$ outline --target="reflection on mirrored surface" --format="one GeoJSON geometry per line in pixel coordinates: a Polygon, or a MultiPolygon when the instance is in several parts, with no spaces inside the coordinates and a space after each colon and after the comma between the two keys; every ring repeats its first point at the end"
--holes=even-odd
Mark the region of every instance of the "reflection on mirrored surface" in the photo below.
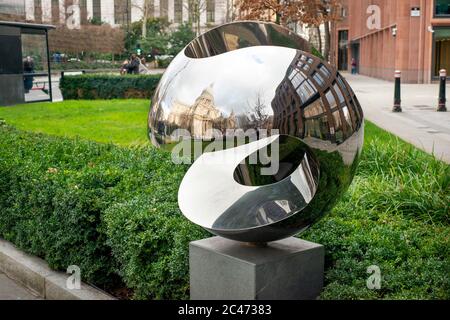
{"type": "Polygon", "coordinates": [[[26,33],[26,31],[22,30],[21,39],[23,62],[24,91],[25,97],[25,102],[31,102],[51,100],[50,87],[50,77],[47,52],[47,38],[45,33],[26,33]]]}
{"type": "Polygon", "coordinates": [[[332,66],[309,53],[310,47],[305,41],[282,27],[270,23],[238,22],[218,27],[193,40],[173,61],[162,78],[154,96],[149,117],[149,137],[154,145],[195,160],[181,183],[179,191],[179,207],[187,218],[215,234],[239,241],[252,242],[269,242],[288,237],[304,230],[328,212],[351,183],[363,145],[363,114],[357,98],[346,81],[332,66]]]}

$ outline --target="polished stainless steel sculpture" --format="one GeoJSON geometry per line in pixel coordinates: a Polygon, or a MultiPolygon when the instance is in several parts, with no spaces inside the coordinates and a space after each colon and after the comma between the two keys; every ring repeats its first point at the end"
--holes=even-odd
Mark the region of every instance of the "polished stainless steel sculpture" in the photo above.
{"type": "Polygon", "coordinates": [[[354,93],[344,78],[332,66],[311,54],[311,48],[307,41],[277,24],[257,22],[235,22],[217,27],[196,38],[180,53],[176,56],[164,74],[154,95],[149,116],[149,137],[154,145],[172,151],[180,161],[195,160],[181,183],[178,196],[180,209],[188,219],[215,234],[238,241],[261,243],[279,240],[296,234],[306,229],[329,211],[351,183],[358,163],[363,144],[364,127],[362,110],[354,93]]]}

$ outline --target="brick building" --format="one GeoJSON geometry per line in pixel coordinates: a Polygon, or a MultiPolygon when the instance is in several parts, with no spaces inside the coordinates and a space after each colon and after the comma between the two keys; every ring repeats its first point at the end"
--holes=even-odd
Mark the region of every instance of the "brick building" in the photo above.
{"type": "Polygon", "coordinates": [[[351,66],[351,59],[354,58],[357,62],[359,73],[378,78],[392,80],[395,70],[401,70],[403,74],[403,81],[411,83],[428,83],[437,79],[440,69],[446,69],[450,71],[450,0],[343,0],[342,19],[332,24],[332,45],[331,60],[341,70],[349,70],[351,66]]]}

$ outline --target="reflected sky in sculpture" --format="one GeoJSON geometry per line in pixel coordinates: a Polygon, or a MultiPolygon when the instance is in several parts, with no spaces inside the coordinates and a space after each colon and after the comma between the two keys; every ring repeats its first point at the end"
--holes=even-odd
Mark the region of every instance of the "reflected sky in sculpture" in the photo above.
{"type": "Polygon", "coordinates": [[[180,209],[187,218],[215,234],[239,241],[252,242],[266,242],[278,240],[301,232],[329,212],[350,184],[356,170],[363,144],[364,131],[362,110],[354,93],[346,81],[333,67],[310,54],[310,47],[303,39],[278,26],[268,23],[238,22],[216,28],[194,40],[174,60],[165,73],[155,93],[149,117],[149,137],[154,145],[175,150],[179,139],[171,134],[178,129],[189,131],[192,139],[203,143],[229,141],[228,130],[266,129],[269,136],[259,135],[257,141],[248,141],[243,145],[226,146],[225,150],[210,150],[199,157],[192,165],[181,183],[178,196],[180,209]],[[279,159],[263,163],[264,157],[260,154],[268,146],[271,153],[279,155],[279,159]],[[256,164],[250,161],[253,155],[258,155],[256,164]],[[263,174],[270,168],[275,170],[269,174],[263,174]]]}
{"type": "Polygon", "coordinates": [[[258,95],[267,103],[266,112],[271,114],[270,103],[274,96],[276,88],[283,78],[290,61],[295,57],[296,50],[291,49],[266,46],[268,47],[252,47],[239,50],[204,59],[176,59],[166,72],[178,75],[171,80],[170,87],[161,98],[161,105],[165,114],[169,114],[172,103],[177,102],[188,105],[192,105],[205,88],[212,87],[216,106],[221,109],[224,114],[228,115],[233,111],[244,111],[251,106],[258,95]],[[170,88],[177,88],[177,90],[170,90],[170,88]]]}

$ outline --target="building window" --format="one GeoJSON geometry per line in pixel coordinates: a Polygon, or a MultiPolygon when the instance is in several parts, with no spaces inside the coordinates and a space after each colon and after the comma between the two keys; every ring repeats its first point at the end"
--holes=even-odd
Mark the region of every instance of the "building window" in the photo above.
{"type": "Polygon", "coordinates": [[[450,70],[450,28],[435,28],[434,37],[434,67],[433,69],[435,78],[439,76],[439,71],[442,69],[450,70]]]}
{"type": "Polygon", "coordinates": [[[435,0],[435,16],[450,16],[450,0],[435,0]]]}
{"type": "Polygon", "coordinates": [[[207,14],[207,23],[214,23],[215,21],[215,0],[207,0],[207,4],[206,8],[207,14]]]}
{"type": "Polygon", "coordinates": [[[325,108],[321,99],[318,99],[304,109],[305,125],[305,137],[309,137],[323,139],[329,139],[331,130],[328,121],[328,117],[323,116],[325,108]]]}
{"type": "Polygon", "coordinates": [[[183,1],[181,0],[175,0],[174,3],[174,22],[177,23],[182,23],[183,19],[183,1]]]}
{"type": "Polygon", "coordinates": [[[59,17],[59,0],[52,0],[51,3],[51,10],[52,24],[58,24],[60,20],[59,17]]]}
{"type": "Polygon", "coordinates": [[[338,33],[338,70],[348,70],[348,30],[340,30],[338,33]]]}
{"type": "Polygon", "coordinates": [[[346,6],[341,6],[340,10],[341,16],[342,19],[346,19],[348,15],[348,10],[346,6]]]}
{"type": "MultiPolygon", "coordinates": [[[[200,18],[200,14],[201,8],[204,4],[205,3],[198,0],[188,0],[188,19],[189,23],[193,24],[197,24],[200,18]]],[[[202,10],[204,8],[203,6],[202,10]]]]}
{"type": "Polygon", "coordinates": [[[160,17],[164,18],[168,18],[168,0],[160,0],[160,17]]]}
{"type": "Polygon", "coordinates": [[[92,18],[96,20],[101,21],[101,0],[93,0],[93,5],[92,3],[93,9],[93,16],[92,18]]]}

